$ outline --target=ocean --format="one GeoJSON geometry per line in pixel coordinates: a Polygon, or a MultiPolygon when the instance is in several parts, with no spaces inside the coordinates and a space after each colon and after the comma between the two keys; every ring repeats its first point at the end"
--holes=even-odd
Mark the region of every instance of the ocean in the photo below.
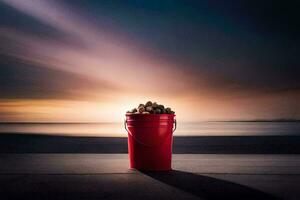
{"type": "MultiPolygon", "coordinates": [[[[209,122],[187,123],[179,123],[177,125],[177,129],[174,134],[176,136],[277,136],[300,135],[300,122],[209,122]]],[[[86,136],[109,137],[126,137],[127,135],[123,123],[0,123],[0,133],[37,134],[72,136],[86,136]]]]}

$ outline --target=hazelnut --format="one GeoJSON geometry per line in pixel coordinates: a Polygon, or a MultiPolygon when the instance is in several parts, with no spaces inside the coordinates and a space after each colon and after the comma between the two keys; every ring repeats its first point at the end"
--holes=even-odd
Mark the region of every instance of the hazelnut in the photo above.
{"type": "Polygon", "coordinates": [[[135,108],[129,111],[127,111],[127,113],[140,114],[175,114],[175,112],[169,107],[165,108],[164,105],[160,104],[159,104],[156,102],[147,101],[146,104],[139,104],[138,108],[135,108]]]}
{"type": "Polygon", "coordinates": [[[131,110],[131,113],[136,113],[137,111],[137,109],[135,108],[131,110]]]}
{"type": "Polygon", "coordinates": [[[143,113],[145,111],[145,107],[142,107],[142,106],[138,108],[139,113],[143,113]]]}
{"type": "Polygon", "coordinates": [[[147,106],[146,109],[146,111],[150,112],[154,109],[150,106],[147,106]]]}
{"type": "Polygon", "coordinates": [[[158,105],[158,108],[162,110],[163,108],[164,110],[164,105],[160,105],[162,104],[158,105]]]}
{"type": "Polygon", "coordinates": [[[156,108],[155,111],[156,114],[160,114],[161,112],[162,111],[158,108],[156,108]]]}
{"type": "Polygon", "coordinates": [[[145,106],[144,104],[139,104],[138,108],[142,107],[146,107],[145,106]]]}
{"type": "Polygon", "coordinates": [[[150,101],[148,101],[145,105],[146,107],[151,106],[152,106],[152,102],[150,101]]]}
{"type": "Polygon", "coordinates": [[[158,105],[155,101],[152,105],[153,108],[157,108],[158,106],[158,105]]]}
{"type": "Polygon", "coordinates": [[[171,113],[171,108],[167,107],[166,109],[166,113],[169,114],[171,113]]]}

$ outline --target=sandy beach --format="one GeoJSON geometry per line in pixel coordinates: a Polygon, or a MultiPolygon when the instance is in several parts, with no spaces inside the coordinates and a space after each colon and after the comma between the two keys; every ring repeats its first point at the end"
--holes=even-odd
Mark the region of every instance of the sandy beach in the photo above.
{"type": "Polygon", "coordinates": [[[252,136],[174,137],[172,172],[143,172],[129,169],[127,150],[127,138],[113,137],[78,137],[16,134],[9,133],[0,135],[0,191],[2,199],[142,199],[261,199],[299,199],[300,171],[300,136],[252,136]]]}
{"type": "Polygon", "coordinates": [[[2,199],[264,199],[299,199],[300,171],[300,155],[278,155],[238,154],[234,155],[228,154],[173,154],[173,172],[142,172],[128,169],[128,154],[0,154],[0,191],[2,199]]]}

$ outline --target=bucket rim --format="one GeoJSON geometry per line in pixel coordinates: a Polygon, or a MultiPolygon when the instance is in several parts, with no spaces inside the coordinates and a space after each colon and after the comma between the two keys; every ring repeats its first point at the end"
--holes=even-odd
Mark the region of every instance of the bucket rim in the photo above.
{"type": "Polygon", "coordinates": [[[176,116],[176,114],[149,114],[135,113],[127,113],[124,115],[129,116],[137,116],[135,115],[142,116],[140,115],[147,116],[165,116],[163,115],[168,116],[176,116]]]}

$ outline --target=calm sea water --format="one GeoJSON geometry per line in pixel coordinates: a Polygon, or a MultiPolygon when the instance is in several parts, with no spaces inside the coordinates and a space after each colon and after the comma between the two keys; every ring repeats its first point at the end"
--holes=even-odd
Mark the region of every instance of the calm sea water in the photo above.
{"type": "MultiPolygon", "coordinates": [[[[274,135],[300,135],[300,122],[201,122],[199,123],[178,123],[177,129],[173,135],[182,136],[226,136],[249,135],[257,136],[274,135]]],[[[70,124],[60,123],[16,123],[10,124],[0,123],[0,133],[20,133],[43,134],[63,135],[78,136],[101,136],[126,137],[127,135],[123,123],[74,123],[70,124]]]]}

